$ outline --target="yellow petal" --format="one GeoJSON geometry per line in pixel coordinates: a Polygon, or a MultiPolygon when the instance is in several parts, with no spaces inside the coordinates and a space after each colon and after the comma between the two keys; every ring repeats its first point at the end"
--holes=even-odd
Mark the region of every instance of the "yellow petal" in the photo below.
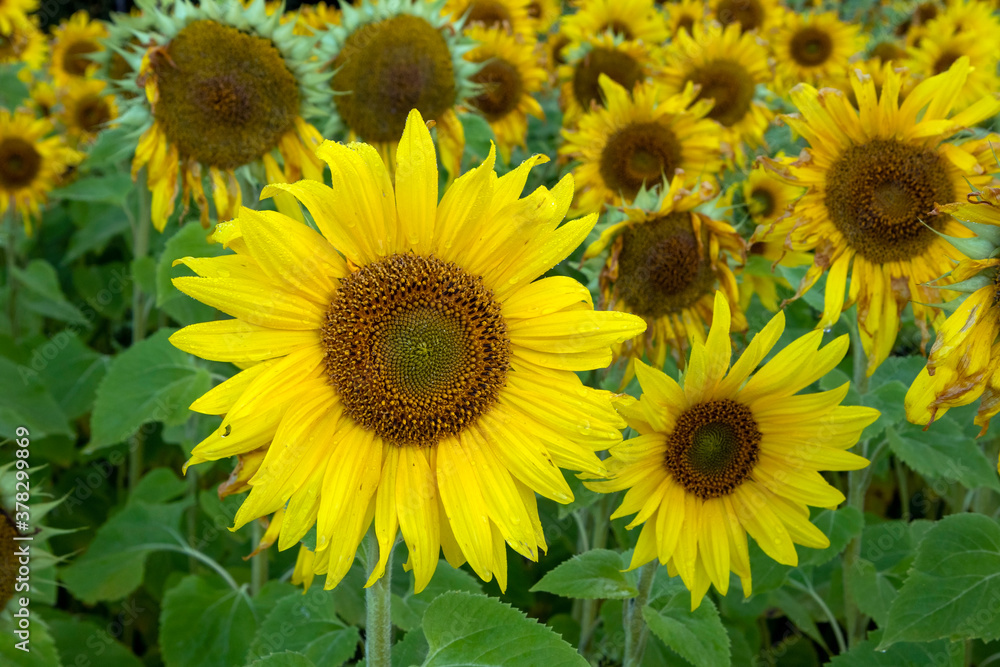
{"type": "Polygon", "coordinates": [[[414,109],[409,112],[403,134],[396,153],[395,187],[397,215],[405,240],[413,251],[423,254],[428,251],[433,237],[438,199],[438,177],[437,160],[431,136],[419,111],[414,109]]]}

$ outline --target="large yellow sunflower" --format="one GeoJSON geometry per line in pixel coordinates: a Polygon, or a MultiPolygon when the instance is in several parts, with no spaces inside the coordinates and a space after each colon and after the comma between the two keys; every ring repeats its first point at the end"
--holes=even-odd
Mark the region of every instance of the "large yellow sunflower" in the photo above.
{"type": "Polygon", "coordinates": [[[580,161],[574,172],[578,183],[577,210],[599,212],[605,204],[616,205],[630,202],[644,185],[650,188],[672,178],[678,169],[683,170],[690,184],[715,175],[722,164],[718,124],[706,118],[713,102],[706,100],[696,101],[697,92],[690,82],[681,94],[667,95],[661,87],[652,83],[639,83],[631,93],[602,73],[599,83],[605,99],[605,106],[582,116],[576,130],[563,129],[564,144],[559,149],[560,154],[580,161]]]}
{"type": "Polygon", "coordinates": [[[770,43],[776,58],[776,86],[779,91],[786,91],[801,82],[817,85],[840,76],[847,70],[850,59],[863,49],[859,26],[841,21],[835,12],[804,14],[785,10],[783,23],[776,29],[770,43]]]}
{"type": "Polygon", "coordinates": [[[734,156],[736,163],[744,162],[747,147],[759,147],[764,145],[764,134],[773,115],[765,104],[755,100],[756,85],[771,81],[771,72],[767,52],[754,35],[741,32],[740,26],[734,23],[726,27],[697,25],[692,35],[683,30],[676,34],[671,45],[664,50],[665,64],[662,76],[657,79],[672,93],[681,93],[689,82],[697,84],[701,88],[697,99],[712,99],[713,105],[707,116],[722,125],[723,151],[734,156]]]}
{"type": "Polygon", "coordinates": [[[85,156],[68,147],[62,135],[48,136],[54,128],[48,119],[37,119],[31,112],[0,110],[0,218],[11,208],[22,218],[28,235],[32,230],[32,222],[40,217],[40,208],[47,200],[47,196],[69,166],[78,164],[85,156]]]}
{"type": "Polygon", "coordinates": [[[798,394],[834,368],[848,351],[846,334],[821,348],[823,333],[817,330],[793,341],[751,376],[785,329],[783,312],[779,312],[754,339],[732,367],[728,300],[720,294],[715,297],[713,323],[706,342],[694,344],[682,386],[661,371],[637,362],[637,374],[644,393],[638,401],[627,396],[616,405],[638,436],[611,448],[608,463],[610,480],[586,484],[600,492],[628,491],[612,518],[636,515],[627,528],[643,525],[631,561],[630,570],[656,559],[674,576],[679,574],[691,593],[692,609],[697,608],[711,584],[725,596],[732,571],[740,577],[745,597],[752,593],[747,534],[772,559],[793,567],[798,561],[795,544],[817,549],[829,546],[829,539],[809,521],[809,506],[833,507],[845,498],[818,473],[822,470],[855,470],[865,467],[869,461],[846,450],[856,443],[863,429],[880,416],[874,408],[841,406],[850,384],[817,394],[798,394]]]}
{"type": "Polygon", "coordinates": [[[694,192],[684,190],[684,177],[675,176],[666,192],[659,194],[652,206],[625,208],[623,220],[607,227],[585,252],[584,259],[595,257],[610,248],[599,278],[603,308],[623,310],[643,317],[647,323],[646,334],[616,347],[616,355],[629,358],[623,384],[632,379],[634,361],[646,356],[655,367],[662,367],[670,350],[679,366],[683,366],[687,350],[694,342],[704,342],[707,326],[712,323],[712,297],[719,288],[734,308],[735,329],[743,331],[747,325],[744,315],[737,305],[739,301],[736,279],[729,266],[730,261],[744,261],[746,249],[744,241],[731,226],[694,210],[698,206],[715,197],[716,191],[706,184],[694,192]]]}
{"type": "Polygon", "coordinates": [[[326,588],[333,588],[351,567],[359,541],[373,522],[381,559],[368,584],[381,577],[398,532],[403,532],[418,592],[429,582],[442,552],[455,567],[467,560],[478,575],[506,587],[506,545],[532,560],[546,548],[534,493],[565,503],[573,498],[559,466],[599,475],[604,466],[594,453],[620,441],[620,426],[608,393],[584,387],[574,371],[606,367],[612,346],[641,332],[645,324],[633,315],[593,311],[588,289],[568,277],[538,278],[580,244],[595,223],[596,215],[560,225],[572,199],[572,177],[519,199],[531,167],[546,159],[537,155],[499,179],[494,172],[495,153],[455,182],[438,204],[438,168],[430,133],[416,109],[410,113],[396,156],[395,185],[373,146],[324,142],[316,153],[330,165],[333,189],[313,180],[268,186],[263,194],[290,193],[307,207],[321,233],[278,213],[241,209],[238,220],[219,225],[213,235],[237,253],[217,258],[180,260],[200,277],[174,278],[178,289],[237,318],[189,326],[170,338],[177,347],[205,358],[251,366],[193,403],[192,410],[225,416],[221,428],[195,447],[189,464],[267,449],[235,520],[236,528],[272,512],[280,550],[295,545],[315,523],[316,544],[296,578],[326,573],[326,588]]]}
{"type": "Polygon", "coordinates": [[[465,56],[468,60],[483,64],[482,68],[471,78],[478,84],[481,92],[470,100],[470,104],[482,113],[489,123],[497,139],[497,148],[505,163],[509,163],[511,150],[515,146],[526,147],[527,114],[545,120],[543,109],[533,95],[541,89],[546,77],[546,72],[538,63],[534,38],[517,37],[502,30],[473,27],[467,34],[479,44],[465,56]]]}
{"type": "Polygon", "coordinates": [[[764,158],[765,165],[783,181],[809,189],[795,204],[793,215],[769,229],[759,228],[756,238],[774,233],[785,238],[785,246],[794,250],[816,250],[816,259],[797,290],[799,295],[810,289],[824,272],[828,271],[824,313],[819,327],[831,327],[849,303],[857,302],[859,327],[870,375],[890,353],[898,330],[900,313],[911,300],[916,321],[927,337],[926,321],[943,295],[924,284],[952,269],[951,258],[962,258],[937,232],[959,237],[969,233],[949,216],[928,217],[936,204],[950,202],[972,182],[976,186],[988,184],[992,156],[982,143],[953,140],[954,134],[1000,112],[997,95],[986,98],[957,114],[950,113],[969,72],[968,59],[962,58],[948,71],[919,83],[902,102],[898,101],[902,75],[890,69],[879,95],[870,76],[858,73],[852,83],[860,109],[855,109],[841,91],[800,85],[790,94],[800,113],[782,118],[809,143],[801,158],[789,165],[764,158]],[[849,273],[852,277],[847,304],[844,297],[849,273]]]}
{"type": "Polygon", "coordinates": [[[92,21],[86,11],[80,9],[67,20],[63,20],[52,32],[53,37],[52,58],[50,65],[51,76],[57,86],[63,86],[74,80],[83,79],[98,69],[100,65],[94,58],[104,51],[103,41],[108,35],[108,31],[100,21],[92,21]]]}
{"type": "Polygon", "coordinates": [[[107,84],[103,80],[90,79],[71,84],[59,97],[62,103],[62,109],[58,117],[70,137],[79,142],[89,142],[95,139],[100,131],[104,129],[118,117],[118,108],[114,96],[106,91],[107,84]]]}
{"type": "MultiPolygon", "coordinates": [[[[305,119],[318,117],[323,106],[329,104],[330,93],[313,52],[312,40],[294,35],[294,22],[279,24],[279,14],[267,15],[263,0],[257,0],[245,11],[238,2],[222,7],[208,0],[195,7],[186,0],[178,0],[165,15],[154,5],[144,7],[144,12],[156,12],[157,32],[149,31],[152,40],[126,55],[137,63],[145,94],[127,101],[131,112],[123,113],[141,132],[132,166],[133,178],[146,166],[148,187],[152,193],[153,226],[162,231],[173,211],[180,186],[183,206],[193,197],[200,209],[202,225],[209,226],[209,213],[204,181],[208,179],[217,219],[233,218],[242,200],[240,182],[280,181],[322,177],[322,165],[312,152],[322,137],[305,119]]],[[[287,199],[275,202],[290,213],[297,209],[287,199]]]]}
{"type": "Polygon", "coordinates": [[[580,43],[608,31],[626,41],[640,41],[652,45],[660,45],[669,38],[663,15],[657,10],[653,0],[581,0],[575,13],[562,18],[560,30],[564,32],[572,43],[580,43]]]}

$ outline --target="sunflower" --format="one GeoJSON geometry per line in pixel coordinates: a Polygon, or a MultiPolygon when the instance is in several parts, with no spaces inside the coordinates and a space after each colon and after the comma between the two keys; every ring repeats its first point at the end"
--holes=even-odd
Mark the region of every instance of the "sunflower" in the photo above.
{"type": "Polygon", "coordinates": [[[48,48],[44,34],[37,28],[35,16],[26,21],[13,23],[10,30],[6,32],[0,31],[0,65],[16,65],[23,62],[24,67],[18,74],[19,79],[25,82],[31,81],[34,73],[43,69],[48,55],[48,48]]]}
{"type": "Polygon", "coordinates": [[[27,102],[27,105],[36,112],[39,117],[46,117],[51,116],[58,105],[58,96],[56,90],[48,80],[41,80],[35,82],[30,89],[30,98],[27,102]]]}
{"type": "Polygon", "coordinates": [[[436,123],[440,159],[452,179],[459,174],[464,146],[464,131],[455,110],[478,92],[471,78],[480,67],[463,57],[475,44],[461,33],[461,23],[455,23],[442,13],[443,0],[412,2],[408,0],[364,0],[357,6],[342,4],[342,24],[330,27],[322,41],[337,55],[331,66],[335,74],[330,83],[335,91],[334,108],[325,129],[326,136],[358,138],[376,146],[388,166],[394,164],[393,155],[409,111],[414,108],[436,123]]]}
{"type": "MultiPolygon", "coordinates": [[[[655,367],[662,367],[669,349],[679,365],[683,365],[686,351],[693,342],[705,342],[706,328],[712,321],[712,298],[718,288],[735,308],[738,303],[737,282],[727,263],[733,259],[741,261],[745,258],[745,242],[730,225],[694,211],[696,207],[714,198],[717,192],[707,184],[692,193],[683,188],[686,179],[675,175],[668,191],[657,196],[651,205],[623,209],[623,221],[609,225],[584,253],[585,261],[610,249],[599,277],[603,308],[623,310],[642,317],[647,323],[645,335],[617,346],[615,357],[628,357],[623,385],[632,380],[634,361],[646,355],[655,367]]],[[[737,330],[745,330],[747,325],[742,312],[737,307],[734,318],[737,330]]],[[[643,199],[653,196],[643,190],[636,204],[647,204],[643,199]]]]}
{"type": "Polygon", "coordinates": [[[520,39],[501,30],[473,27],[467,34],[480,45],[467,54],[465,58],[484,65],[473,77],[473,81],[481,86],[481,93],[470,100],[470,104],[485,116],[496,136],[497,148],[505,163],[509,163],[512,146],[525,147],[528,113],[544,121],[544,112],[533,94],[540,90],[546,78],[546,71],[539,66],[535,52],[533,37],[530,42],[520,39]]]}
{"type": "Polygon", "coordinates": [[[295,15],[296,21],[296,34],[305,35],[321,34],[332,24],[341,24],[341,13],[336,4],[329,5],[323,0],[314,4],[304,4],[299,7],[295,15]]]}
{"type": "Polygon", "coordinates": [[[852,82],[860,110],[856,110],[838,89],[816,90],[804,83],[792,90],[792,100],[801,114],[783,117],[786,123],[809,143],[801,158],[789,165],[763,158],[765,166],[787,183],[808,188],[789,219],[758,232],[753,241],[773,232],[785,238],[785,246],[794,250],[816,250],[816,261],[799,286],[798,295],[805,293],[829,269],[821,327],[833,326],[846,306],[857,300],[859,328],[870,375],[891,351],[898,329],[901,310],[911,301],[916,322],[927,338],[926,321],[943,295],[924,284],[951,270],[951,258],[962,258],[938,233],[959,237],[969,234],[948,215],[927,217],[939,202],[952,202],[968,183],[984,186],[991,179],[985,172],[992,158],[981,142],[963,142],[950,139],[959,131],[1000,112],[1000,101],[993,95],[956,114],[949,113],[969,73],[968,59],[962,58],[946,72],[919,83],[902,102],[898,101],[902,75],[890,69],[880,95],[870,77],[859,73],[852,82]],[[852,274],[848,303],[844,296],[848,274],[852,274]]]}
{"type": "Polygon", "coordinates": [[[85,80],[70,85],[61,96],[63,108],[58,117],[70,136],[78,141],[89,142],[95,139],[98,133],[118,117],[118,108],[114,96],[105,91],[107,84],[100,80],[85,80]]]}
{"type": "Polygon", "coordinates": [[[969,404],[980,398],[980,405],[975,421],[985,433],[993,416],[1000,412],[1000,344],[996,341],[1000,333],[1000,259],[995,256],[1000,245],[1000,188],[986,187],[968,196],[967,201],[940,206],[937,213],[950,215],[978,233],[974,243],[963,244],[971,258],[961,260],[948,277],[957,284],[948,285],[952,289],[968,293],[965,299],[941,326],[936,327],[936,339],[931,349],[927,364],[910,387],[905,398],[906,413],[909,420],[919,424],[928,424],[951,408],[969,404]]]}
{"type": "Polygon", "coordinates": [[[750,595],[752,583],[747,540],[748,534],[769,557],[785,565],[798,565],[795,544],[817,549],[829,546],[829,539],[809,521],[809,506],[833,507],[845,497],[821,476],[819,470],[856,470],[869,465],[867,460],[846,450],[857,442],[863,429],[880,416],[874,408],[841,406],[850,384],[814,395],[798,393],[835,368],[848,350],[848,336],[842,336],[821,348],[823,333],[817,330],[793,341],[751,376],[784,330],[784,313],[778,312],[730,368],[731,349],[729,305],[725,296],[716,294],[712,328],[705,343],[695,342],[682,386],[661,371],[637,361],[636,371],[644,393],[638,401],[627,396],[616,404],[622,416],[639,435],[611,448],[608,463],[610,480],[586,483],[589,488],[602,492],[628,491],[612,518],[637,514],[627,528],[643,525],[630,563],[630,570],[657,559],[691,591],[692,609],[697,608],[711,584],[724,596],[728,591],[731,570],[740,577],[745,597],[750,595]]]}
{"type": "Polygon", "coordinates": [[[446,0],[442,12],[455,22],[464,20],[463,27],[467,30],[475,26],[502,30],[510,34],[522,35],[526,37],[534,36],[535,28],[529,13],[527,0],[446,0]]]}
{"type": "Polygon", "coordinates": [[[680,32],[685,31],[689,34],[693,33],[695,26],[704,24],[706,16],[706,6],[703,0],[681,0],[677,2],[668,2],[660,3],[661,9],[665,14],[669,32],[675,40],[680,32]]]}
{"type": "Polygon", "coordinates": [[[4,0],[0,5],[0,35],[9,35],[17,29],[31,23],[28,15],[35,11],[38,7],[38,0],[4,0]]]}
{"type": "Polygon", "coordinates": [[[562,0],[529,0],[527,7],[528,16],[536,32],[542,35],[547,34],[562,14],[562,0]]]}
{"type": "Polygon", "coordinates": [[[718,171],[722,162],[718,125],[706,117],[713,103],[707,100],[696,101],[697,93],[692,83],[688,84],[682,93],[668,96],[659,85],[639,82],[631,94],[620,85],[602,73],[599,83],[605,99],[605,106],[582,116],[576,130],[563,129],[564,143],[559,153],[580,162],[574,171],[579,185],[576,207],[581,211],[600,211],[605,204],[616,205],[630,202],[644,185],[650,188],[673,176],[679,168],[693,182],[718,171]]]}
{"type": "Polygon", "coordinates": [[[91,21],[87,11],[80,10],[73,14],[68,20],[64,20],[52,31],[53,41],[50,69],[51,75],[57,87],[63,86],[74,80],[78,80],[89,76],[100,67],[96,59],[104,50],[103,41],[108,35],[106,27],[100,21],[91,21]]]}
{"type": "MultiPolygon", "coordinates": [[[[133,179],[146,166],[148,187],[153,194],[152,221],[161,232],[176,205],[179,175],[184,187],[180,197],[185,208],[192,196],[199,205],[202,224],[208,227],[209,213],[203,178],[207,175],[218,220],[233,217],[242,199],[236,171],[248,182],[321,178],[322,166],[312,151],[322,137],[304,118],[318,116],[322,107],[329,104],[330,92],[313,56],[312,40],[293,35],[294,23],[279,24],[279,14],[267,16],[263,0],[257,0],[245,11],[238,2],[222,7],[208,0],[195,7],[186,0],[178,0],[167,15],[154,5],[144,6],[144,12],[154,13],[159,32],[149,31],[151,41],[125,55],[144,83],[144,94],[128,100],[129,110],[122,116],[141,132],[132,166],[133,179]]],[[[275,201],[284,210],[293,211],[286,200],[275,201]]],[[[138,92],[135,82],[121,84],[138,92]]]]}
{"type": "Polygon", "coordinates": [[[63,136],[49,136],[54,128],[48,119],[37,119],[32,113],[23,111],[12,112],[0,108],[0,218],[11,208],[22,217],[28,235],[32,230],[32,221],[40,217],[40,208],[47,200],[48,192],[53,189],[67,168],[80,162],[84,156],[66,145],[63,136]]]}
{"type": "MultiPolygon", "coordinates": [[[[957,111],[967,107],[1000,88],[1000,77],[996,74],[1000,58],[991,42],[991,36],[996,33],[973,31],[931,30],[919,41],[919,45],[908,49],[907,57],[897,64],[907,67],[916,77],[924,78],[947,71],[959,57],[967,57],[972,68],[955,104],[957,111]]],[[[941,26],[944,17],[931,23],[935,26],[941,26]]]]}
{"type": "Polygon", "coordinates": [[[334,588],[352,564],[357,546],[373,520],[381,558],[368,584],[381,577],[398,531],[403,533],[418,593],[430,580],[442,551],[455,567],[467,560],[478,575],[506,587],[506,544],[532,560],[545,545],[534,493],[565,503],[573,496],[557,465],[598,475],[604,466],[594,453],[620,441],[620,422],[605,392],[584,387],[574,371],[606,367],[611,358],[610,347],[643,331],[643,321],[626,313],[594,312],[587,288],[564,276],[535,280],[577,247],[597,221],[594,215],[558,226],[572,199],[572,177],[518,199],[532,166],[546,160],[536,155],[498,180],[494,172],[495,153],[456,181],[438,204],[438,169],[431,135],[418,111],[410,112],[396,155],[395,186],[373,146],[324,142],[316,153],[330,165],[333,189],[315,181],[270,185],[263,194],[290,193],[309,209],[321,234],[279,213],[241,209],[237,220],[219,225],[213,235],[237,253],[217,258],[179,260],[200,276],[173,279],[179,290],[237,318],[188,326],[170,338],[178,348],[209,359],[252,365],[193,403],[194,411],[225,415],[221,428],[195,447],[188,465],[268,448],[235,520],[236,528],[270,513],[280,550],[294,545],[316,524],[316,549],[301,557],[297,581],[326,573],[326,588],[334,588]]]}
{"type": "Polygon", "coordinates": [[[736,23],[725,27],[696,25],[693,34],[683,31],[676,34],[673,43],[664,50],[665,64],[662,76],[658,79],[670,93],[681,93],[689,82],[700,86],[699,99],[712,99],[713,105],[707,116],[722,126],[721,141],[739,164],[744,161],[747,147],[764,147],[764,133],[773,115],[765,105],[755,99],[756,85],[770,81],[771,74],[766,51],[754,35],[742,32],[736,23]]]}
{"type": "Polygon", "coordinates": [[[602,33],[609,32],[626,41],[640,41],[652,45],[659,45],[666,41],[669,36],[663,15],[657,10],[653,0],[581,0],[575,14],[564,16],[561,22],[561,31],[565,32],[571,43],[581,43],[602,33]]]}
{"type": "Polygon", "coordinates": [[[822,82],[842,76],[847,69],[849,59],[863,49],[859,26],[841,21],[834,12],[802,14],[786,10],[783,23],[775,31],[771,44],[777,60],[776,85],[779,90],[784,91],[801,82],[817,85],[822,82]]]}
{"type": "Polygon", "coordinates": [[[779,0],[713,0],[710,6],[710,16],[724,26],[735,23],[739,24],[744,32],[755,31],[760,34],[767,34],[773,26],[780,22],[783,12],[783,8],[779,0]]]}
{"type": "Polygon", "coordinates": [[[911,21],[905,33],[906,44],[912,47],[920,47],[925,38],[936,39],[966,32],[978,35],[980,39],[989,40],[1000,30],[1000,20],[993,11],[995,3],[985,2],[981,0],[953,0],[942,6],[929,3],[921,3],[913,12],[911,21]]]}
{"type": "MultiPolygon", "coordinates": [[[[595,106],[603,106],[603,97],[599,82],[601,76],[605,75],[628,90],[634,89],[636,85],[659,73],[661,66],[661,50],[636,41],[627,41],[610,33],[604,33],[578,44],[572,44],[567,40],[562,52],[564,60],[557,69],[560,86],[560,102],[563,113],[563,127],[574,127],[581,116],[595,106]]],[[[564,36],[563,32],[554,37],[564,36]]]]}

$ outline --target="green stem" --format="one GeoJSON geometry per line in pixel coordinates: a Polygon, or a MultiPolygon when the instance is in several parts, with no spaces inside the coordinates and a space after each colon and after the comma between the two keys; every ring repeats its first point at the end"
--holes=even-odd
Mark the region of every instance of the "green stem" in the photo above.
{"type": "Polygon", "coordinates": [[[17,337],[16,312],[17,281],[15,276],[16,262],[15,246],[16,238],[16,215],[13,206],[10,206],[6,216],[7,235],[5,253],[8,293],[8,312],[11,336],[15,341],[17,337]]]}
{"type": "MultiPolygon", "coordinates": [[[[593,534],[590,543],[593,549],[602,549],[606,546],[609,526],[609,511],[606,503],[608,496],[603,495],[590,512],[594,522],[593,534]]],[[[597,626],[596,616],[598,607],[598,600],[592,599],[584,599],[582,603],[580,618],[580,636],[578,644],[578,651],[583,655],[597,626]]]]}
{"type": "MultiPolygon", "coordinates": [[[[147,175],[145,167],[140,173],[135,189],[138,200],[138,216],[132,225],[133,241],[133,264],[148,254],[151,223],[150,194],[147,185],[147,175]]],[[[144,340],[146,332],[146,317],[143,293],[139,282],[133,274],[132,315],[132,345],[144,340]]],[[[142,475],[143,465],[144,434],[141,430],[136,434],[129,452],[129,490],[134,489],[142,475]]]]}
{"type": "Polygon", "coordinates": [[[642,616],[642,611],[648,602],[654,578],[659,565],[655,559],[641,568],[637,596],[625,603],[625,622],[626,640],[623,667],[638,667],[642,660],[647,642],[649,630],[642,616]]]}
{"type": "Polygon", "coordinates": [[[822,598],[817,593],[808,579],[804,585],[793,578],[789,578],[790,584],[795,588],[809,595],[816,603],[824,613],[833,631],[838,647],[840,654],[846,653],[848,649],[840,625],[832,611],[822,598]]]}
{"type": "Polygon", "coordinates": [[[910,497],[908,489],[907,471],[901,461],[894,457],[893,465],[897,479],[897,484],[901,507],[901,517],[903,521],[908,522],[911,520],[910,504],[910,497]]]}
{"type": "MultiPolygon", "coordinates": [[[[384,575],[366,589],[366,619],[365,657],[367,667],[390,667],[392,630],[391,613],[391,587],[392,555],[390,551],[384,575]]],[[[367,535],[368,570],[369,575],[374,569],[379,559],[379,547],[373,530],[367,535]]]]}
{"type": "MultiPolygon", "coordinates": [[[[267,551],[265,548],[251,558],[251,593],[254,597],[261,591],[268,578],[268,568],[267,551]]],[[[259,519],[252,522],[252,543],[256,549],[264,534],[264,530],[259,519]]]]}

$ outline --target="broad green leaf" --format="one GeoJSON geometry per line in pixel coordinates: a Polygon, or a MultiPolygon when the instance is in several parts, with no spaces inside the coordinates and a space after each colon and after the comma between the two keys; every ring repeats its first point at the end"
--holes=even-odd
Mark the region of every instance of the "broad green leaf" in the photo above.
{"type": "Polygon", "coordinates": [[[61,578],[68,590],[77,598],[88,604],[93,604],[99,601],[120,599],[135,590],[142,583],[147,556],[156,544],[176,543],[169,533],[170,529],[176,530],[187,503],[182,501],[170,504],[149,504],[140,500],[133,500],[101,526],[86,551],[61,571],[61,578]]]}
{"type": "Polygon", "coordinates": [[[119,205],[76,201],[70,205],[70,214],[77,227],[61,260],[61,265],[67,265],[88,252],[101,252],[113,238],[129,231],[128,219],[119,205]]]}
{"type": "Polygon", "coordinates": [[[160,644],[165,667],[216,667],[222,665],[243,665],[250,645],[258,630],[252,601],[243,589],[235,590],[227,586],[216,576],[188,575],[165,594],[160,618],[160,644]]]}
{"type": "Polygon", "coordinates": [[[752,591],[755,596],[759,594],[777,589],[784,585],[789,573],[794,568],[790,566],[781,564],[767,556],[751,538],[749,544],[749,553],[752,577],[752,591]]]}
{"type": "Polygon", "coordinates": [[[41,373],[49,390],[69,419],[74,419],[86,413],[92,408],[98,385],[103,378],[110,364],[110,358],[89,348],[74,334],[64,331],[54,335],[46,346],[42,347],[37,354],[41,373]],[[56,350],[50,355],[46,354],[50,344],[56,350]]]}
{"type": "Polygon", "coordinates": [[[608,550],[591,550],[567,560],[549,572],[536,584],[531,588],[532,592],[541,591],[572,598],[597,599],[631,598],[637,594],[633,575],[623,572],[628,566],[621,553],[608,550]]]}
{"type": "Polygon", "coordinates": [[[188,224],[180,228],[167,242],[158,260],[156,270],[156,294],[157,306],[167,312],[169,316],[182,325],[214,319],[214,309],[182,293],[173,286],[170,278],[188,274],[187,269],[171,266],[174,260],[189,256],[200,257],[212,257],[229,253],[220,244],[207,242],[208,232],[196,224],[188,224]]]}
{"type": "Polygon", "coordinates": [[[890,608],[885,634],[879,648],[885,648],[897,642],[979,638],[989,641],[1000,638],[1000,623],[996,622],[1000,608],[1000,522],[980,514],[958,514],[945,517],[929,530],[920,544],[910,574],[890,608]]]}
{"type": "Polygon", "coordinates": [[[412,593],[412,588],[403,596],[392,594],[392,613],[394,625],[407,632],[411,632],[419,627],[427,607],[440,595],[449,591],[463,591],[471,593],[482,593],[482,588],[478,579],[464,570],[454,568],[443,559],[439,563],[436,573],[425,589],[418,594],[412,593]]]}
{"type": "Polygon", "coordinates": [[[494,598],[462,592],[449,592],[438,597],[428,608],[424,616],[423,628],[429,647],[424,667],[442,667],[476,665],[533,667],[588,666],[587,661],[550,629],[534,620],[528,618],[520,611],[494,598]]]}
{"type": "Polygon", "coordinates": [[[877,646],[878,641],[870,640],[860,642],[845,654],[836,656],[828,663],[829,667],[927,667],[931,665],[938,667],[961,667],[964,663],[964,643],[960,642],[956,643],[943,640],[921,643],[897,643],[886,649],[877,646]]]}
{"type": "Polygon", "coordinates": [[[665,597],[666,604],[653,606],[648,605],[642,609],[642,614],[651,632],[667,646],[695,667],[714,667],[718,665],[728,665],[730,661],[730,644],[728,635],[713,601],[707,596],[695,611],[690,610],[691,596],[677,577],[669,581],[674,593],[665,597]]]}
{"type": "Polygon", "coordinates": [[[417,629],[406,633],[403,638],[392,647],[391,658],[392,667],[408,667],[421,664],[426,658],[428,650],[428,646],[427,641],[421,629],[417,629]]]}
{"type": "MultiPolygon", "coordinates": [[[[47,613],[47,621],[63,663],[68,666],[81,665],[88,665],[104,667],[142,667],[143,663],[127,648],[119,640],[124,626],[116,620],[114,623],[101,622],[96,616],[80,617],[62,613],[54,614],[54,610],[47,613]]],[[[129,623],[134,622],[135,618],[128,618],[129,623]]]]}
{"type": "Polygon", "coordinates": [[[969,489],[984,487],[1000,491],[1000,484],[995,463],[989,461],[983,452],[979,443],[972,438],[963,435],[963,429],[949,415],[934,421],[925,432],[921,427],[906,424],[886,430],[889,445],[895,454],[914,470],[927,478],[944,478],[957,481],[969,489]]]}
{"type": "Polygon", "coordinates": [[[774,603],[797,628],[810,638],[823,646],[825,650],[829,650],[809,609],[788,589],[784,588],[772,592],[771,597],[774,603]]]}
{"type": "Polygon", "coordinates": [[[184,493],[187,487],[187,482],[182,480],[169,468],[155,468],[144,475],[136,486],[131,491],[129,502],[141,501],[152,505],[166,503],[178,497],[184,493]]]}
{"type": "Polygon", "coordinates": [[[128,193],[135,187],[129,173],[115,173],[106,175],[82,178],[62,188],[58,188],[51,193],[51,197],[72,200],[115,203],[119,205],[123,204],[128,193]]]}
{"type": "Polygon", "coordinates": [[[133,281],[139,285],[144,294],[151,294],[155,293],[156,285],[156,274],[157,266],[156,261],[153,257],[147,256],[134,258],[131,263],[131,269],[133,281]]]}
{"type": "Polygon", "coordinates": [[[894,380],[880,385],[873,390],[861,397],[861,404],[869,407],[873,407],[879,410],[880,416],[876,422],[867,427],[863,433],[861,438],[872,438],[888,428],[905,421],[904,400],[908,387],[898,380],[894,380]]]}
{"type": "Polygon", "coordinates": [[[77,325],[86,325],[88,321],[80,310],[69,302],[62,291],[56,271],[48,262],[38,259],[30,262],[26,268],[13,270],[19,289],[17,301],[20,305],[41,316],[71,323],[77,325]]]}
{"type": "Polygon", "coordinates": [[[300,653],[288,652],[275,653],[248,663],[246,667],[316,667],[316,663],[300,653]]]}
{"type": "Polygon", "coordinates": [[[852,593],[859,609],[865,614],[872,617],[881,628],[885,626],[891,605],[897,594],[902,582],[902,577],[885,571],[879,571],[871,561],[861,558],[856,561],[854,566],[845,572],[849,580],[852,593]]]}
{"type": "Polygon", "coordinates": [[[129,137],[130,130],[125,128],[112,128],[100,132],[95,143],[88,151],[86,165],[92,168],[103,163],[115,163],[129,158],[133,149],[134,139],[129,137]]]}
{"type": "Polygon", "coordinates": [[[338,618],[335,608],[335,601],[329,592],[315,585],[304,596],[299,590],[279,600],[267,616],[250,645],[248,660],[282,651],[291,651],[300,653],[316,664],[332,667],[343,664],[356,653],[360,635],[357,628],[347,626],[338,618]]]}
{"type": "Polygon", "coordinates": [[[92,436],[87,451],[92,452],[127,439],[144,424],[151,421],[161,421],[167,424],[176,424],[185,421],[189,415],[187,407],[211,387],[209,372],[194,365],[192,357],[172,346],[168,341],[173,329],[161,329],[150,338],[135,344],[116,357],[98,389],[92,419],[92,436]]]}
{"type": "Polygon", "coordinates": [[[0,643],[0,664],[21,667],[62,667],[62,662],[53,637],[46,623],[33,612],[29,605],[29,612],[31,621],[27,644],[23,644],[24,639],[15,634],[16,628],[13,624],[10,615],[0,616],[0,635],[3,639],[0,643]],[[28,650],[22,650],[18,645],[28,650]]]}
{"type": "Polygon", "coordinates": [[[44,378],[30,366],[16,364],[4,357],[0,357],[0,377],[5,379],[0,382],[0,433],[12,434],[18,426],[28,427],[32,438],[39,438],[46,435],[61,435],[72,436],[73,432],[67,420],[67,416],[42,382],[44,378]]]}
{"type": "Polygon", "coordinates": [[[836,557],[847,545],[853,538],[860,534],[864,526],[864,520],[862,514],[856,509],[852,507],[845,507],[835,510],[822,509],[812,519],[812,523],[830,538],[830,546],[824,549],[814,549],[806,547],[798,547],[799,559],[799,566],[812,565],[821,565],[836,557]]]}

